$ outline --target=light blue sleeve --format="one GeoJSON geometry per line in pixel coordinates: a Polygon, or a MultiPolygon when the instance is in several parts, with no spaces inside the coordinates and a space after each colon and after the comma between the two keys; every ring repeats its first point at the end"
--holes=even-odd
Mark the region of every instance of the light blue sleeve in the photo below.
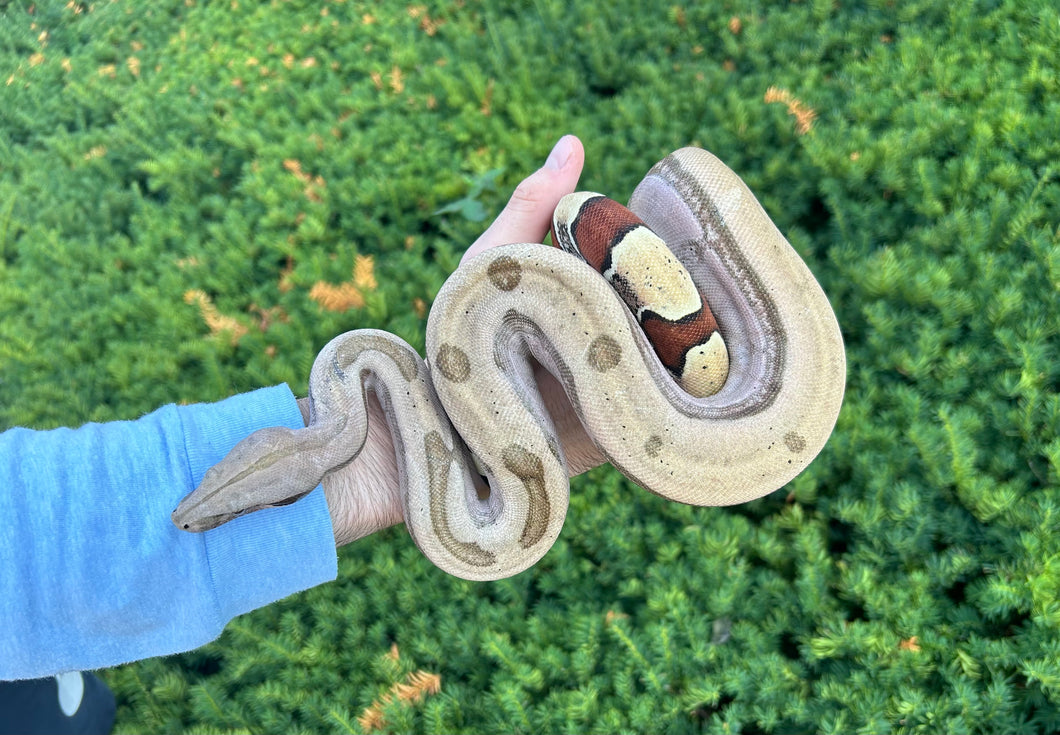
{"type": "Polygon", "coordinates": [[[215,404],[166,406],[138,420],[45,431],[12,429],[0,434],[0,680],[41,677],[63,671],[92,669],[193,649],[217,637],[231,618],[336,577],[337,560],[329,514],[321,487],[294,505],[256,512],[200,535],[179,531],[169,519],[178,502],[233,445],[259,427],[282,425],[294,428],[304,425],[293,394],[283,385],[239,395],[215,404]]]}

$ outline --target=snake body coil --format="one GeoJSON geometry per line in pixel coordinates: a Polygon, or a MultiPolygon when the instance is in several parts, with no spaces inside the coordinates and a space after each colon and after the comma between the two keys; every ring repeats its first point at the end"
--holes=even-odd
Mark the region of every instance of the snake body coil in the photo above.
{"type": "MultiPolygon", "coordinates": [[[[633,481],[660,496],[696,505],[725,505],[750,501],[782,486],[807,466],[827,441],[841,405],[845,379],[845,360],[839,326],[820,286],[741,180],[710,153],[691,148],[679,150],[656,165],[634,192],[629,208],[668,245],[698,291],[666,321],[697,324],[694,341],[675,348],[652,346],[644,334],[651,317],[631,312],[604,278],[585,262],[559,249],[525,243],[492,249],[463,265],[443,286],[430,312],[426,337],[430,369],[408,345],[390,334],[369,330],[346,333],[328,344],[315,361],[310,379],[311,419],[305,430],[268,429],[241,442],[174,511],[174,523],[191,531],[211,528],[249,510],[285,502],[314,488],[328,471],[345,465],[359,452],[368,431],[364,389],[375,391],[385,411],[398,455],[406,523],[416,544],[440,568],[467,579],[498,579],[527,569],[549,549],[561,530],[568,502],[568,474],[562,445],[533,378],[535,362],[557,377],[581,423],[608,460],[633,481]],[[717,376],[721,351],[728,364],[700,398],[677,385],[697,348],[704,357],[702,371],[717,376]],[[483,497],[475,485],[479,470],[487,476],[490,491],[483,497]],[[666,358],[665,350],[678,351],[684,362],[666,358]]],[[[554,231],[562,243],[594,194],[557,209],[554,231]]],[[[641,286],[632,308],[658,301],[641,286]]],[[[630,275],[623,282],[649,284],[652,280],[630,275]]]]}
{"type": "Polygon", "coordinates": [[[728,354],[715,319],[705,298],[683,265],[664,242],[632,212],[618,203],[599,194],[580,192],[565,196],[554,211],[552,240],[565,251],[582,259],[605,277],[629,308],[662,362],[686,392],[695,397],[705,397],[719,391],[728,374],[728,354]]]}

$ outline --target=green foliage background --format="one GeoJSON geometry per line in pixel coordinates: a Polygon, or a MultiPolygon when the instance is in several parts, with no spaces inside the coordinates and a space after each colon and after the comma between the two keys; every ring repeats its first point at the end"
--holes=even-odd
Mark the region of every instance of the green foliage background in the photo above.
{"type": "Polygon", "coordinates": [[[413,670],[440,674],[440,693],[381,706],[387,732],[1054,732],[1060,729],[1060,353],[1060,181],[1060,15],[1051,0],[652,3],[645,0],[469,0],[421,5],[329,1],[0,2],[0,426],[48,427],[133,417],[172,401],[206,401],[284,380],[301,394],[315,353],[334,333],[358,327],[383,327],[422,347],[423,310],[481,227],[471,200],[492,214],[563,132],[576,132],[588,148],[583,186],[624,198],[653,163],[682,144],[706,146],[741,174],[814,271],[835,305],[848,348],[849,393],[834,436],[818,460],[787,488],[753,504],[701,510],[663,502],[602,468],[577,481],[563,536],[539,566],[508,581],[477,585],[450,578],[421,558],[401,528],[342,549],[339,580],[233,621],[220,640],[192,653],[104,672],[119,698],[118,732],[363,731],[356,718],[413,670]],[[348,281],[356,254],[374,256],[378,286],[362,309],[328,313],[307,296],[313,283],[348,281]],[[239,341],[211,333],[187,292],[198,290],[248,331],[239,341]],[[804,135],[783,105],[764,102],[769,87],[787,90],[818,116],[804,135]]]}

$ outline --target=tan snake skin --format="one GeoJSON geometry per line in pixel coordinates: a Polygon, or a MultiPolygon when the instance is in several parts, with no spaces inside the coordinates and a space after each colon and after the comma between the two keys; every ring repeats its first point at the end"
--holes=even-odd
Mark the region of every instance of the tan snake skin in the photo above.
{"type": "Polygon", "coordinates": [[[240,443],[173,512],[178,528],[202,532],[251,510],[285,503],[312,490],[326,473],[343,466],[360,451],[368,431],[364,390],[374,391],[383,405],[398,456],[406,525],[422,552],[443,570],[467,579],[486,580],[511,576],[533,565],[551,546],[563,525],[570,494],[564,452],[532,377],[534,360],[558,378],[587,432],[610,462],[634,482],[665,498],[698,505],[728,505],[752,500],[779,488],[805,468],[824,446],[840,410],[845,382],[845,355],[836,317],[815,279],[740,179],[709,152],[686,147],[656,164],[633,194],[629,207],[673,249],[711,305],[729,353],[729,375],[719,392],[697,399],[682,391],[659,361],[630,312],[600,274],[572,255],[535,243],[494,248],[467,262],[444,284],[430,312],[426,337],[430,369],[406,343],[384,332],[364,330],[339,335],[319,353],[310,376],[311,424],[303,430],[264,429],[240,443]],[[483,494],[478,470],[486,475],[490,489],[483,494]]]}

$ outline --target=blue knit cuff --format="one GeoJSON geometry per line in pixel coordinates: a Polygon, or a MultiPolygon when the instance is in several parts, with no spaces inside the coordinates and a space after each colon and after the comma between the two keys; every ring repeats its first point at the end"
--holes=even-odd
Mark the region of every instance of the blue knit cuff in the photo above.
{"type": "MultiPolygon", "coordinates": [[[[204,534],[217,603],[222,622],[300,591],[334,579],[337,575],[337,558],[331,521],[322,488],[318,488],[292,505],[255,511],[204,534]]],[[[194,406],[183,407],[182,414],[190,469],[195,483],[240,440],[259,428],[270,426],[303,427],[304,423],[295,398],[286,384],[238,395],[208,406],[201,422],[194,406]]]]}

